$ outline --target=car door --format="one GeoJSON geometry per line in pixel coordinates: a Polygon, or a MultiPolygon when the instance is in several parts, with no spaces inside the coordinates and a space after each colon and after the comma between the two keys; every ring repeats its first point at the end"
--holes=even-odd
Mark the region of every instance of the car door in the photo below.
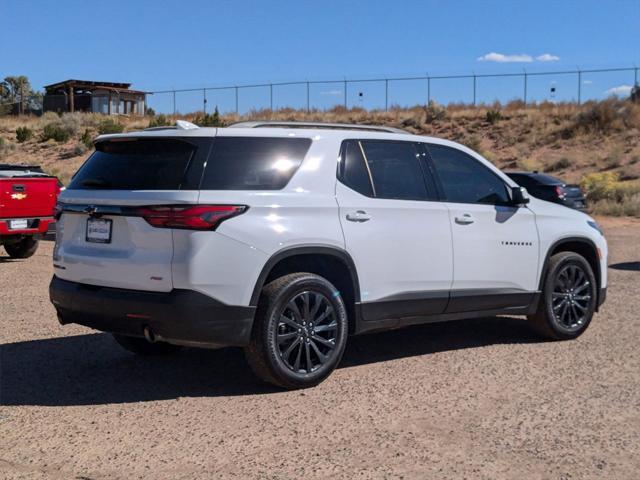
{"type": "Polygon", "coordinates": [[[453,273],[451,233],[446,205],[436,201],[435,185],[425,177],[419,150],[414,142],[374,140],[346,140],[342,146],[336,190],[341,225],[344,233],[346,248],[357,268],[362,302],[361,309],[363,321],[371,321],[442,313],[446,308],[453,273]]]}
{"type": "Polygon", "coordinates": [[[452,232],[454,265],[451,298],[446,312],[476,311],[527,306],[537,288],[537,276],[539,249],[538,233],[533,212],[524,206],[511,205],[510,189],[504,180],[491,168],[475,157],[457,148],[438,144],[427,144],[431,166],[434,170],[442,196],[448,207],[452,232]]]}

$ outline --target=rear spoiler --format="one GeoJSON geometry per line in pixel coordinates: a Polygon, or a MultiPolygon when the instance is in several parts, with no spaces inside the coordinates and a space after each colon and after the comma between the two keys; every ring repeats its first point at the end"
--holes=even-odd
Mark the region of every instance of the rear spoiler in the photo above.
{"type": "Polygon", "coordinates": [[[0,170],[16,170],[33,171],[37,173],[44,173],[40,165],[22,165],[4,164],[0,164],[0,170]]]}

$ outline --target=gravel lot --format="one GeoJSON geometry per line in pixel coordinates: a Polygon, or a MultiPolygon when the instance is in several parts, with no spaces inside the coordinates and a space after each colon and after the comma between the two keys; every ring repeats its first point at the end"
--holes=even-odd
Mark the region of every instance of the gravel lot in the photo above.
{"type": "Polygon", "coordinates": [[[21,262],[0,255],[0,478],[122,479],[259,478],[524,478],[577,479],[587,478],[638,479],[640,468],[640,367],[638,341],[640,336],[640,220],[603,220],[611,248],[609,298],[585,335],[573,342],[543,342],[531,334],[522,319],[494,318],[422,326],[350,339],[342,365],[323,385],[307,391],[283,392],[261,384],[251,374],[239,349],[211,351],[191,349],[171,358],[141,359],[122,351],[109,336],[76,326],[60,327],[48,300],[47,287],[51,274],[52,242],[43,242],[36,256],[21,262]]]}

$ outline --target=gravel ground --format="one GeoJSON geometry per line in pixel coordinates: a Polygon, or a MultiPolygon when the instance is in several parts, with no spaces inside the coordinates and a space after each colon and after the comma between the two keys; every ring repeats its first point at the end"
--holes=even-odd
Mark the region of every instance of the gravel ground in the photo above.
{"type": "Polygon", "coordinates": [[[350,339],[342,366],[322,385],[306,391],[282,392],[259,383],[250,372],[239,349],[210,351],[191,349],[171,358],[141,359],[122,351],[109,336],[76,326],[60,327],[47,298],[52,243],[44,241],[35,258],[16,262],[0,255],[0,478],[121,479],[262,478],[466,478],[635,479],[640,471],[640,366],[638,344],[640,336],[640,221],[603,220],[611,248],[609,298],[583,337],[573,342],[543,342],[531,334],[522,319],[494,318],[422,326],[350,339]]]}

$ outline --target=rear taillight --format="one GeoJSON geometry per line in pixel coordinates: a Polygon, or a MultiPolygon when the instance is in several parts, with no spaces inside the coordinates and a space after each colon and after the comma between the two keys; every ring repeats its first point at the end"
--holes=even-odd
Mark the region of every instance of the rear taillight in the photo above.
{"type": "Polygon", "coordinates": [[[564,198],[565,194],[564,188],[561,186],[556,186],[555,189],[555,191],[558,197],[560,198],[564,198]]]}
{"type": "Polygon", "coordinates": [[[160,228],[171,228],[201,230],[215,230],[219,224],[228,219],[241,214],[247,210],[248,206],[238,205],[207,205],[185,206],[172,206],[163,205],[159,206],[148,206],[135,208],[132,213],[137,216],[141,217],[151,225],[160,228]]]}

